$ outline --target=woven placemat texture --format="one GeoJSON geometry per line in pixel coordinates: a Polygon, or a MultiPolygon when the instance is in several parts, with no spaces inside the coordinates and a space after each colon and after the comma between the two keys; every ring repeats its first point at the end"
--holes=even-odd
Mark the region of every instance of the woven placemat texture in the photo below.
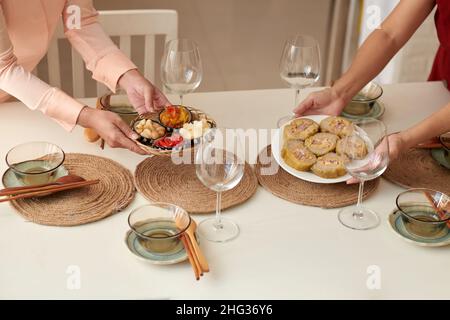
{"type": "MultiPolygon", "coordinates": [[[[346,206],[357,203],[358,191],[358,184],[348,185],[346,183],[326,184],[321,184],[305,181],[295,177],[285,171],[280,166],[275,174],[265,174],[264,169],[268,167],[276,162],[272,155],[270,145],[260,153],[255,169],[255,172],[259,182],[264,188],[276,196],[296,204],[326,208],[337,208],[346,206]],[[260,160],[264,156],[264,161],[260,160]]],[[[368,197],[377,187],[379,183],[379,179],[375,179],[364,184],[364,189],[363,198],[368,197]]]]}
{"type": "MultiPolygon", "coordinates": [[[[175,164],[170,157],[155,156],[146,159],[137,166],[135,173],[135,181],[137,190],[147,199],[154,202],[165,202],[175,204],[181,207],[190,213],[208,213],[215,212],[216,204],[216,193],[206,187],[199,181],[194,164],[175,164]]],[[[239,184],[235,188],[222,193],[222,209],[226,209],[240,204],[246,201],[253,196],[257,189],[258,183],[255,174],[250,166],[246,163],[244,176],[239,184]]]]}
{"type": "Polygon", "coordinates": [[[64,165],[70,174],[75,174],[80,176],[87,180],[99,179],[100,183],[95,185],[73,190],[65,191],[44,197],[38,198],[22,199],[10,202],[11,204],[23,217],[32,222],[45,225],[60,226],[71,226],[80,225],[100,220],[126,208],[134,198],[135,194],[135,189],[132,175],[130,171],[118,163],[106,158],[84,154],[66,154],[64,165]]]}
{"type": "Polygon", "coordinates": [[[410,149],[409,151],[402,154],[397,160],[390,163],[388,168],[384,173],[383,177],[396,184],[406,188],[427,188],[440,191],[446,194],[450,194],[450,170],[440,165],[437,161],[433,159],[429,150],[423,149],[410,149]]]}

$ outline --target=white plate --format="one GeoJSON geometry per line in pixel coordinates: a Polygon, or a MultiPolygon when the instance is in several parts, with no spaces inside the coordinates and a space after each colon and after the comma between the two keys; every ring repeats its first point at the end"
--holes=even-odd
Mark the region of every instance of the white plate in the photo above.
{"type": "MultiPolygon", "coordinates": [[[[275,131],[274,135],[272,137],[272,152],[274,157],[277,162],[285,171],[294,176],[300,179],[311,182],[317,183],[330,184],[344,182],[352,177],[348,174],[338,178],[331,178],[329,179],[320,177],[311,172],[300,171],[293,168],[286,164],[281,156],[281,151],[283,144],[283,131],[285,126],[290,124],[291,120],[275,131]]],[[[318,123],[329,116],[325,115],[313,115],[309,116],[300,117],[303,118],[310,119],[318,123]]]]}

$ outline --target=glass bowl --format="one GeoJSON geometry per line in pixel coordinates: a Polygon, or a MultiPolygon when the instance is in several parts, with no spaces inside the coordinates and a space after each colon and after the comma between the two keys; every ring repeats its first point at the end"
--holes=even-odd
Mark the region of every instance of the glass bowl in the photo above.
{"type": "Polygon", "coordinates": [[[189,227],[191,223],[191,219],[188,213],[183,209],[175,205],[167,203],[152,203],[144,205],[133,210],[128,217],[128,223],[133,232],[137,235],[138,240],[142,247],[151,252],[163,255],[171,255],[183,249],[183,245],[180,237],[189,227]]]}
{"type": "Polygon", "coordinates": [[[450,132],[443,134],[439,137],[439,140],[443,147],[445,155],[445,158],[448,164],[450,165],[450,132]]]}
{"type": "Polygon", "coordinates": [[[102,109],[115,113],[120,116],[125,123],[130,124],[138,115],[132,104],[131,104],[125,91],[123,90],[117,90],[117,92],[115,93],[110,92],[106,94],[100,98],[100,105],[102,109]]]}
{"type": "Polygon", "coordinates": [[[57,170],[63,163],[65,159],[65,152],[58,146],[48,142],[29,142],[16,146],[7,152],[6,161],[8,166],[14,173],[19,181],[24,185],[32,185],[49,183],[55,180],[57,170]]]}
{"type": "Polygon", "coordinates": [[[403,222],[407,231],[417,236],[430,239],[436,239],[441,237],[448,233],[448,229],[450,224],[450,197],[447,195],[438,191],[422,188],[411,189],[401,193],[397,196],[396,204],[402,215],[403,222]]]}
{"type": "Polygon", "coordinates": [[[359,91],[357,95],[353,97],[350,103],[345,107],[343,111],[348,114],[353,115],[359,116],[368,114],[371,110],[377,99],[381,97],[383,93],[381,86],[371,80],[364,88],[359,91]]]}

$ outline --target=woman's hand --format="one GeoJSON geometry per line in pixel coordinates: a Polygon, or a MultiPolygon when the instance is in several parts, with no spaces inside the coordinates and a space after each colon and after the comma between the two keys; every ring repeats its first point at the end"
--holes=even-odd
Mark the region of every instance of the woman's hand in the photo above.
{"type": "Polygon", "coordinates": [[[127,72],[119,79],[119,84],[126,92],[131,103],[139,114],[144,114],[148,112],[153,112],[158,110],[165,106],[171,105],[171,104],[162,92],[143,76],[139,72],[139,71],[135,69],[127,72]]]}
{"type": "Polygon", "coordinates": [[[322,114],[333,115],[339,115],[347,103],[343,98],[341,98],[334,88],[327,88],[320,91],[314,92],[308,95],[308,97],[299,104],[299,106],[294,109],[295,116],[312,115],[322,114]]]}
{"type": "Polygon", "coordinates": [[[77,123],[83,127],[94,129],[105,141],[111,148],[125,148],[142,155],[147,154],[133,141],[140,137],[117,115],[108,111],[99,110],[88,107],[84,107],[80,113],[77,123]]]}
{"type": "MultiPolygon", "coordinates": [[[[401,154],[409,149],[409,147],[405,142],[402,136],[402,133],[394,133],[387,136],[389,149],[389,162],[391,162],[397,159],[401,154]]],[[[352,184],[357,183],[360,181],[356,178],[352,178],[346,181],[347,184],[352,184]]],[[[377,148],[375,151],[375,156],[372,157],[377,160],[377,148]]],[[[379,164],[375,163],[373,164],[369,164],[369,166],[372,165],[376,167],[379,164]]],[[[380,146],[382,145],[381,143],[380,146]]]]}

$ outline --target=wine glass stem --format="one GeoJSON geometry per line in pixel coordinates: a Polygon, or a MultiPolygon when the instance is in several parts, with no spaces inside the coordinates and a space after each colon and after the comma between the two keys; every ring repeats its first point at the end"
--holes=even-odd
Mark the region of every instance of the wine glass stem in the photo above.
{"type": "Polygon", "coordinates": [[[218,191],[220,192],[217,192],[216,205],[216,210],[215,225],[216,229],[222,229],[221,212],[221,198],[222,192],[218,191]]]}
{"type": "Polygon", "coordinates": [[[363,218],[362,208],[363,192],[364,184],[364,180],[360,180],[359,187],[358,198],[355,212],[353,213],[354,218],[359,219],[363,218]]]}
{"type": "Polygon", "coordinates": [[[180,94],[180,105],[183,105],[183,94],[180,94]]]}
{"type": "Polygon", "coordinates": [[[297,107],[298,103],[298,101],[300,94],[300,89],[295,89],[294,107],[297,107]]]}

